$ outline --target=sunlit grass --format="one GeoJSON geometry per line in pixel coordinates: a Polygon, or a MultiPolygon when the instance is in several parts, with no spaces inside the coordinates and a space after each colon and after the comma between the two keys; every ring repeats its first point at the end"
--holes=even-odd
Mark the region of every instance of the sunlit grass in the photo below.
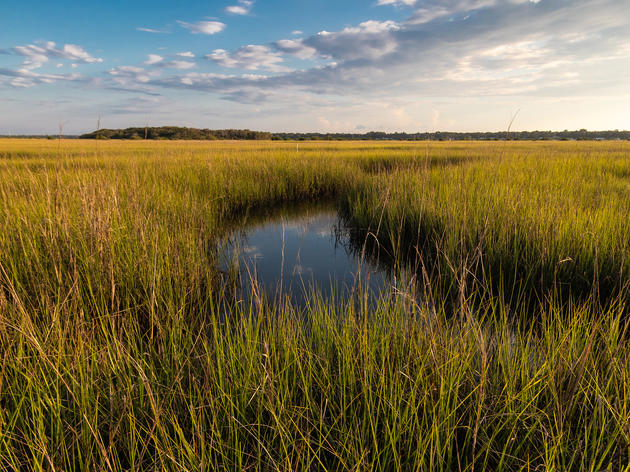
{"type": "Polygon", "coordinates": [[[630,355],[626,318],[630,199],[630,146],[626,143],[299,143],[243,142],[113,142],[0,140],[0,466],[7,470],[126,470],[630,470],[630,355]],[[305,313],[287,303],[236,303],[227,297],[226,280],[218,270],[221,238],[237,217],[275,205],[335,199],[347,217],[395,256],[413,255],[421,298],[393,294],[370,306],[344,296],[330,302],[314,292],[305,313]]]}

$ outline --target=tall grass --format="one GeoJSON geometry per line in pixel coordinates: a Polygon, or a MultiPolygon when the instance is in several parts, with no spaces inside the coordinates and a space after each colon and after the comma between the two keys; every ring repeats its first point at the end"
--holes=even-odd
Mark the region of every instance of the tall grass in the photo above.
{"type": "Polygon", "coordinates": [[[426,143],[306,143],[299,145],[268,143],[166,143],[62,142],[2,140],[0,150],[0,467],[12,470],[630,470],[630,351],[627,346],[626,295],[630,159],[627,144],[585,143],[431,143],[427,153],[426,143]],[[225,296],[218,243],[235,218],[266,206],[337,198],[349,218],[395,255],[413,249],[421,258],[417,279],[428,295],[419,301],[398,293],[381,299],[376,307],[339,296],[333,303],[313,291],[306,315],[288,302],[244,305],[225,296]],[[453,293],[440,287],[454,287],[457,304],[445,302],[453,293]],[[608,304],[599,303],[605,290],[608,304]]]}
{"type": "MultiPolygon", "coordinates": [[[[379,229],[374,238],[394,253],[406,252],[414,260],[420,258],[429,273],[438,274],[445,288],[459,290],[463,284],[473,288],[477,284],[486,292],[491,284],[505,295],[518,294],[539,300],[550,295],[578,296],[610,301],[625,291],[628,279],[630,240],[630,220],[626,216],[630,210],[630,162],[627,145],[588,146],[573,143],[562,145],[534,144],[509,146],[506,153],[499,146],[482,159],[468,160],[466,165],[435,165],[398,170],[381,174],[356,186],[347,194],[344,207],[349,219],[356,225],[379,229]]],[[[433,284],[439,281],[432,277],[433,284]]]]}

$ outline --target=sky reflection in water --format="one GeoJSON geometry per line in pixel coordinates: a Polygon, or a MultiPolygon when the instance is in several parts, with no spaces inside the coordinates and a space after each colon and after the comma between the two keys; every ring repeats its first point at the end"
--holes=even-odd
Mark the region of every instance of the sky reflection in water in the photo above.
{"type": "Polygon", "coordinates": [[[388,288],[390,277],[387,270],[374,259],[361,258],[361,246],[351,242],[349,230],[335,211],[328,209],[307,211],[296,215],[285,214],[265,222],[245,227],[235,239],[232,246],[232,256],[237,259],[245,298],[251,293],[252,280],[256,280],[259,286],[265,290],[267,296],[275,297],[279,294],[289,294],[293,302],[299,305],[304,304],[313,286],[325,299],[333,296],[346,298],[358,289],[367,288],[372,297],[388,288]]]}

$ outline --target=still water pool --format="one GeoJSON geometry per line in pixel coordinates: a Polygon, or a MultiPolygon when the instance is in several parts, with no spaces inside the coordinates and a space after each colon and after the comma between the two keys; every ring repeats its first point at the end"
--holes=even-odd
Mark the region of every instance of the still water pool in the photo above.
{"type": "Polygon", "coordinates": [[[368,294],[373,299],[391,290],[394,279],[392,270],[374,247],[367,249],[359,229],[350,227],[333,208],[311,208],[298,210],[286,210],[269,217],[247,222],[230,238],[229,253],[233,265],[238,267],[243,298],[249,298],[253,290],[275,299],[280,296],[289,296],[295,305],[304,305],[315,288],[324,299],[337,298],[347,298],[354,294],[368,294]]]}

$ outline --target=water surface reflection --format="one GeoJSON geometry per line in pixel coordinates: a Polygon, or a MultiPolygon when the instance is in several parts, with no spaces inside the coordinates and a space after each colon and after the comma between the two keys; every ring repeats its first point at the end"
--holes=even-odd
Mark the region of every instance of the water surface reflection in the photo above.
{"type": "Polygon", "coordinates": [[[273,215],[264,215],[254,219],[248,219],[230,238],[228,253],[233,264],[238,270],[240,280],[241,296],[245,299],[262,292],[267,296],[276,299],[287,294],[295,305],[305,305],[314,288],[325,299],[345,299],[356,294],[373,300],[392,291],[393,281],[402,279],[394,277],[392,267],[372,246],[369,252],[365,250],[358,229],[349,227],[333,207],[287,208],[273,215]]]}

